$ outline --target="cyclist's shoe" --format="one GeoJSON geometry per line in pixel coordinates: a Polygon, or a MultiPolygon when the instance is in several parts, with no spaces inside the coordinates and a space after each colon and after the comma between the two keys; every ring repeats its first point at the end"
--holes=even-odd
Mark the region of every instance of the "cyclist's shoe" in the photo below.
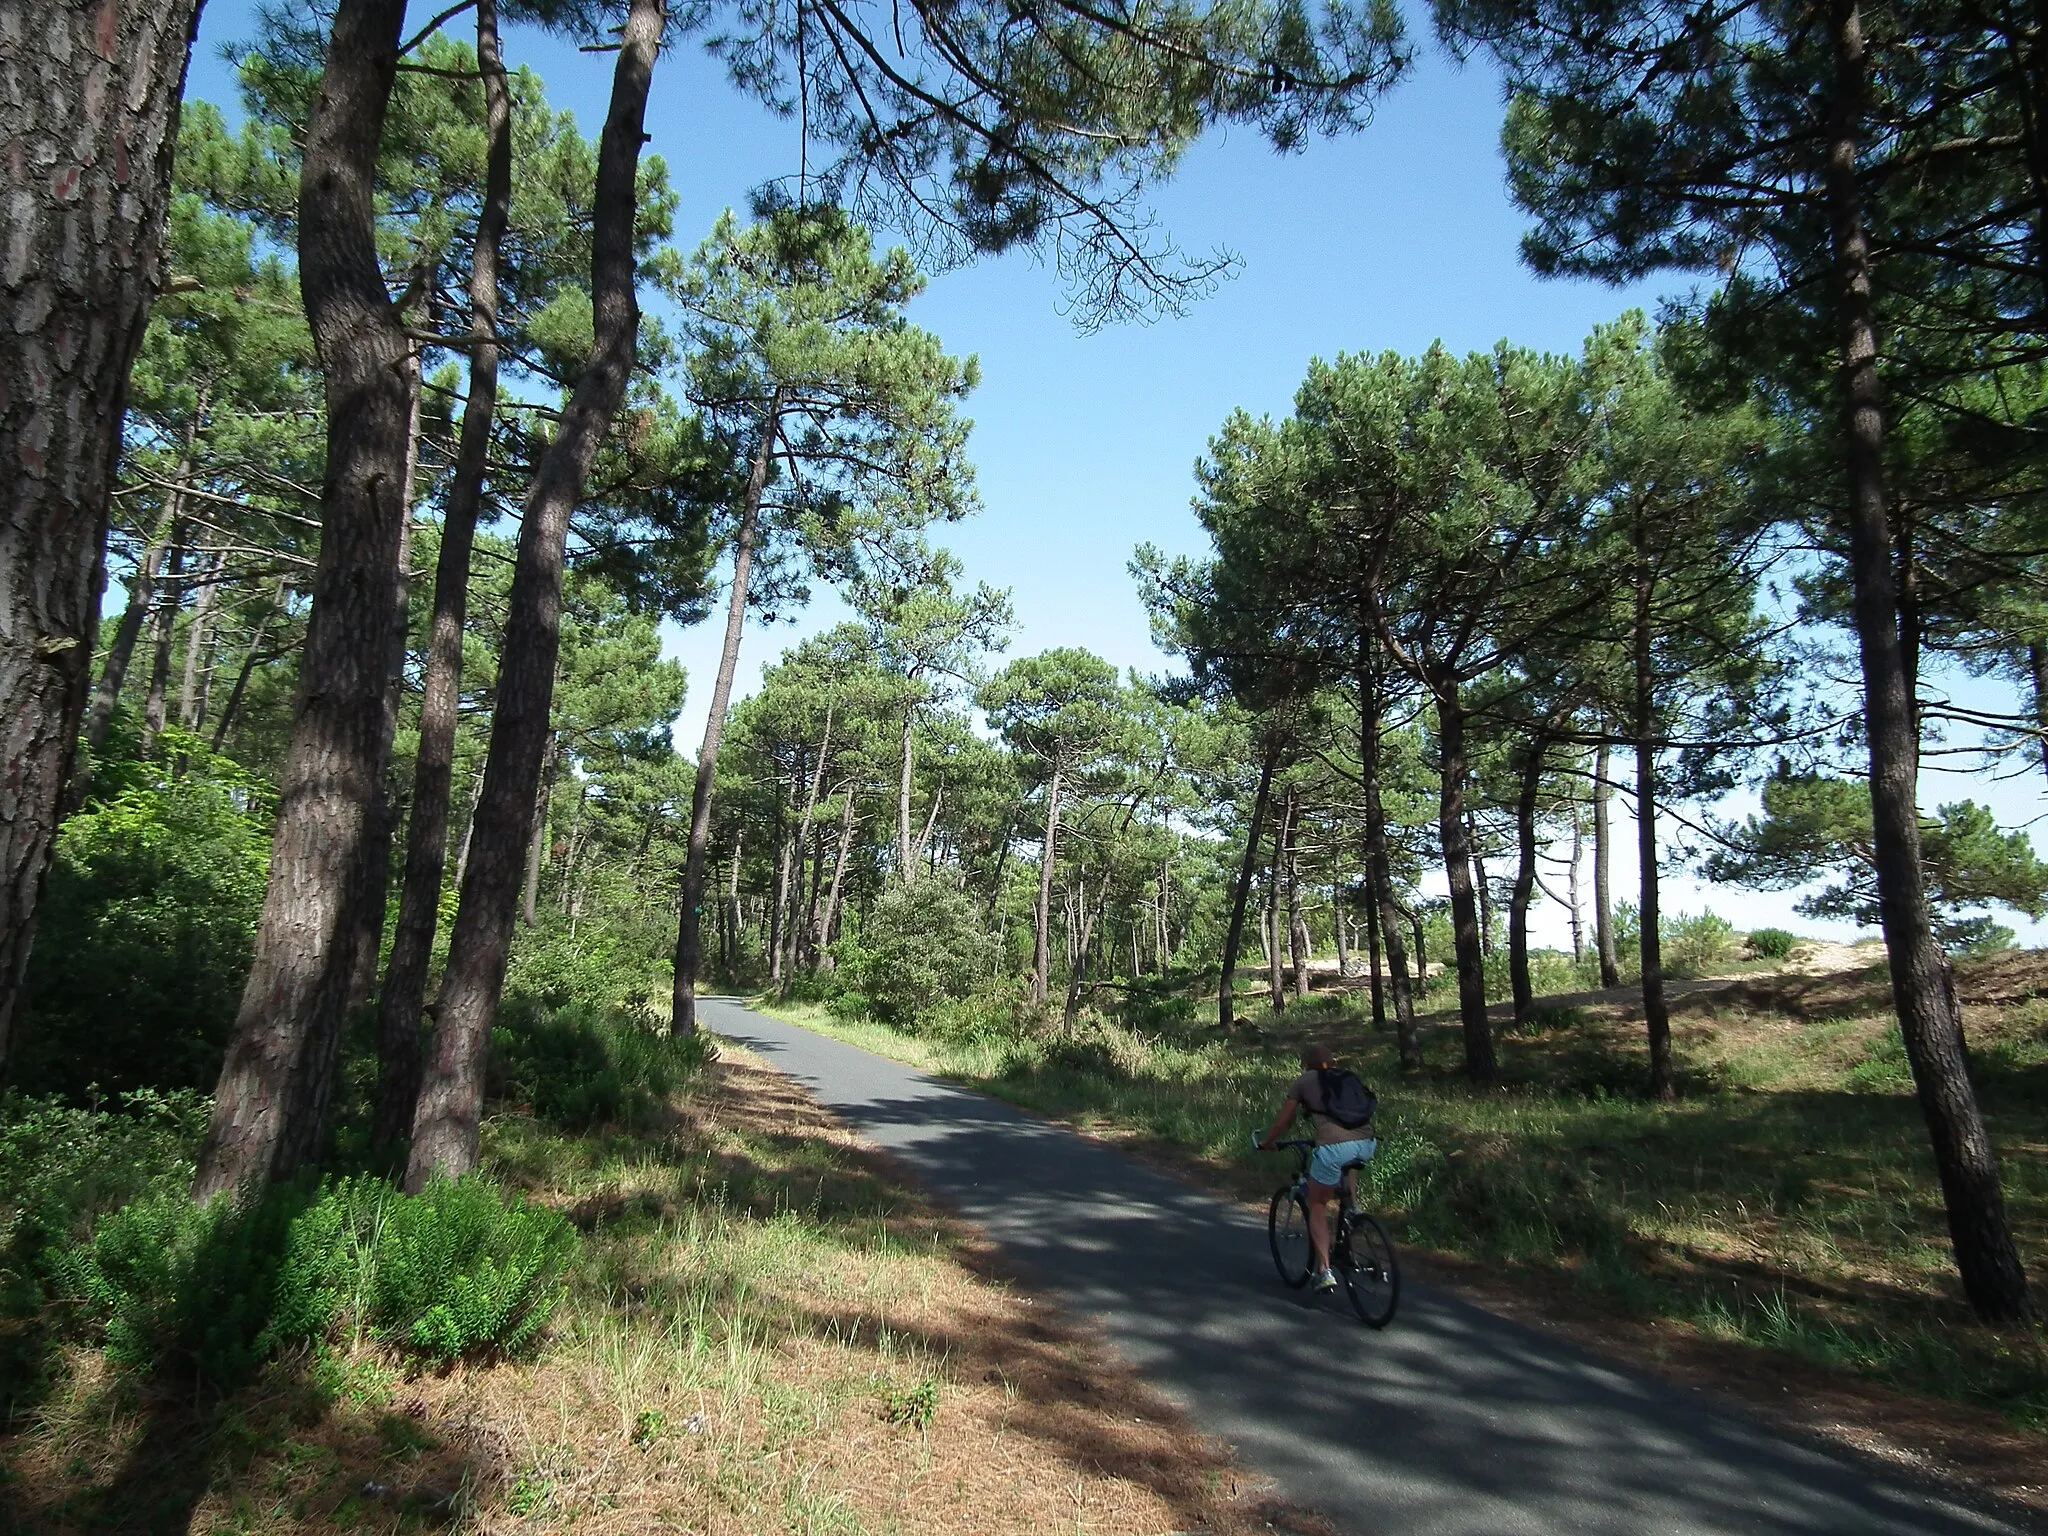
{"type": "Polygon", "coordinates": [[[1332,1269],[1326,1267],[1316,1272],[1311,1281],[1312,1288],[1318,1292],[1326,1292],[1336,1289],[1340,1282],[1332,1269]]]}

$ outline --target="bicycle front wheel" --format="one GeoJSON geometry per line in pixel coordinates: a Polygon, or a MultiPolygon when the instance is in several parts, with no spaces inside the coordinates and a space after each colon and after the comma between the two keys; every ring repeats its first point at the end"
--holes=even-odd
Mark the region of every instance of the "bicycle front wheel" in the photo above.
{"type": "Polygon", "coordinates": [[[1389,1234],[1375,1217],[1361,1212],[1352,1214],[1343,1224],[1336,1245],[1336,1262],[1353,1309],[1364,1323],[1375,1329],[1385,1328],[1394,1316],[1401,1290],[1397,1258],[1389,1234]]]}
{"type": "Polygon", "coordinates": [[[1269,1239],[1273,1260],[1281,1278],[1290,1288],[1299,1289],[1308,1281],[1312,1260],[1312,1249],[1308,1233],[1306,1208],[1293,1186],[1278,1189],[1272,1198],[1269,1214],[1269,1239]]]}

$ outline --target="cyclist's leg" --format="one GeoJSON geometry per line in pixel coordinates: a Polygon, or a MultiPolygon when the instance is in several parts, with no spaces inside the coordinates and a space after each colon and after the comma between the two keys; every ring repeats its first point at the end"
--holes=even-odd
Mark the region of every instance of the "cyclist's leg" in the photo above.
{"type": "Polygon", "coordinates": [[[1315,1269],[1319,1271],[1330,1268],[1332,1218],[1329,1203],[1338,1193],[1337,1186],[1321,1184],[1311,1179],[1305,1179],[1303,1187],[1308,1209],[1308,1225],[1315,1269]]]}

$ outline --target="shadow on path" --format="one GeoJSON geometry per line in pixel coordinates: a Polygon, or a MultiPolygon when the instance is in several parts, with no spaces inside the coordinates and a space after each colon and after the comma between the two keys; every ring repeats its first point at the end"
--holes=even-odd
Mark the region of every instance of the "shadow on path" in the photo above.
{"type": "Polygon", "coordinates": [[[1440,1294],[1411,1286],[1393,1328],[1372,1334],[1334,1307],[1282,1289],[1272,1272],[1262,1225],[1251,1215],[1139,1165],[1114,1150],[893,1062],[717,999],[706,1002],[707,1025],[795,1078],[852,1126],[900,1159],[932,1194],[981,1227],[1029,1272],[1097,1322],[1132,1365],[1280,1482],[1289,1496],[1332,1513],[1343,1530],[1416,1536],[1503,1536],[1507,1533],[1841,1533],[1845,1536],[2018,1532],[2028,1528],[1967,1507],[1876,1463],[1793,1441],[1687,1393],[1605,1366],[1555,1341],[1440,1294]]]}

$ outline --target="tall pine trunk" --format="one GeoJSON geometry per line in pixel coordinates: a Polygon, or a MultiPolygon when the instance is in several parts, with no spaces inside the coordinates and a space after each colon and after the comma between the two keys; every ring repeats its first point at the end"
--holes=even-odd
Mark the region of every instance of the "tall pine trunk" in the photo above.
{"type": "Polygon", "coordinates": [[[1420,1068],[1421,1057],[1400,914],[1395,904],[1380,772],[1383,699],[1377,677],[1369,670],[1360,671],[1361,720],[1360,751],[1366,801],[1366,847],[1371,900],[1378,933],[1386,952],[1400,1063],[1405,1070],[1420,1068]]]}
{"type": "Polygon", "coordinates": [[[819,920],[814,939],[822,967],[829,968],[833,962],[828,947],[836,933],[844,894],[846,870],[854,837],[856,814],[853,784],[849,781],[844,790],[845,798],[830,885],[819,920]]]}
{"type": "Polygon", "coordinates": [[[0,45],[0,137],[13,157],[4,252],[0,257],[0,455],[9,486],[0,523],[0,860],[0,1072],[4,1072],[40,900],[86,704],[101,596],[110,492],[121,445],[129,375],[152,299],[163,283],[164,221],[185,71],[199,8],[198,0],[104,0],[96,5],[9,6],[0,45]]]}
{"type": "Polygon", "coordinates": [[[1974,1311],[1986,1321],[2017,1321],[2031,1314],[2026,1280],[2006,1214],[1996,1158],[1967,1069],[1960,1012],[1947,962],[1936,940],[1926,900],[1919,835],[1914,707],[1900,645],[1884,481],[1884,428],[1869,244],[1857,163],[1869,69],[1857,0],[1832,0],[1828,21],[1837,70],[1827,105],[1830,142],[1826,178],[1846,438],[1847,520],[1853,609],[1863,675],[1878,896],[1897,1014],[1944,1193],[1950,1236],[1963,1286],[1974,1311]]]}
{"type": "Polygon", "coordinates": [[[379,144],[398,59],[404,0],[341,0],[334,16],[324,72],[314,101],[304,154],[299,203],[301,290],[325,378],[328,443],[322,494],[323,527],[291,738],[282,772],[269,878],[251,969],[215,1094],[215,1107],[193,1190],[200,1200],[291,1172],[318,1148],[355,961],[367,839],[390,746],[384,690],[396,613],[391,594],[404,513],[398,482],[403,472],[410,394],[406,363],[412,351],[385,285],[377,248],[375,181],[379,144]]]}
{"type": "MultiPolygon", "coordinates": [[[[828,700],[819,746],[808,788],[797,839],[800,863],[809,849],[816,810],[820,800],[825,772],[831,749],[835,700],[828,700]]],[[[799,921],[793,910],[788,945],[790,967],[800,959],[801,939],[810,932],[815,913],[818,875],[823,860],[812,857],[811,894],[799,921]]]]}
{"type": "Polygon", "coordinates": [[[1659,864],[1656,831],[1656,766],[1657,756],[1653,660],[1654,579],[1647,552],[1647,533],[1639,511],[1635,526],[1635,609],[1633,629],[1633,711],[1639,875],[1639,951],[1642,995],[1650,1060],[1649,1089],[1652,1097],[1665,1102],[1675,1097],[1675,1072],[1672,1056],[1669,1016],[1662,969],[1659,864]]]}
{"type": "Polygon", "coordinates": [[[1310,962],[1310,940],[1302,906],[1298,849],[1300,806],[1297,798],[1291,796],[1287,819],[1288,840],[1285,858],[1286,900],[1291,987],[1296,1001],[1306,1001],[1311,991],[1310,962]]]}
{"type": "Polygon", "coordinates": [[[1537,836],[1537,808],[1547,744],[1540,735],[1529,742],[1519,784],[1516,806],[1517,849],[1518,861],[1511,901],[1509,924],[1509,953],[1514,1014],[1517,1024],[1525,1024],[1532,1014],[1534,998],[1528,943],[1529,910],[1535,893],[1538,851],[1537,836]]]}
{"type": "Polygon", "coordinates": [[[174,652],[176,623],[183,604],[185,585],[183,574],[186,532],[182,518],[174,521],[170,548],[166,560],[165,580],[152,617],[152,649],[151,668],[145,692],[139,750],[143,759],[154,757],[159,738],[168,720],[168,682],[174,652]]]}
{"type": "Polygon", "coordinates": [[[458,726],[467,594],[475,531],[484,493],[498,382],[498,265],[508,225],[511,193],[511,99],[498,30],[496,0],[477,0],[477,51],[485,98],[487,142],[485,185],[468,284],[470,315],[469,380],[454,472],[443,511],[399,911],[378,1010],[377,1030],[380,1070],[372,1134],[377,1147],[390,1148],[409,1132],[420,1081],[420,1027],[446,869],[455,740],[458,726]]]}
{"type": "Polygon", "coordinates": [[[693,1035],[697,1029],[696,988],[702,961],[702,907],[716,769],[741,646],[762,502],[780,423],[781,405],[779,391],[765,409],[761,435],[750,469],[741,523],[735,538],[735,563],[719,666],[696,767],[674,966],[671,1030],[677,1036],[693,1035]]]}
{"type": "Polygon", "coordinates": [[[1267,875],[1264,940],[1266,952],[1269,1005],[1276,1014],[1286,1007],[1282,933],[1283,881],[1286,848],[1290,832],[1289,819],[1294,804],[1291,790],[1284,800],[1274,833],[1272,853],[1267,875]]]}
{"type": "Polygon", "coordinates": [[[176,530],[183,489],[194,471],[189,438],[186,452],[173,476],[173,488],[167,493],[158,523],[128,584],[125,604],[91,701],[86,728],[86,743],[90,757],[102,753],[129,665],[151,608],[156,582],[176,530]]]}
{"type": "Polygon", "coordinates": [[[1474,1083],[1491,1084],[1497,1076],[1494,1048],[1486,1012],[1484,954],[1473,882],[1472,862],[1464,795],[1469,769],[1465,740],[1465,717],[1456,682],[1441,682],[1436,695],[1440,760],[1439,832],[1449,889],[1466,1073],[1474,1083]]]}
{"type": "Polygon", "coordinates": [[[1594,845],[1594,917],[1595,939],[1602,987],[1611,988],[1619,985],[1618,947],[1613,922],[1611,872],[1612,835],[1610,813],[1612,794],[1610,771],[1611,747],[1606,741],[1601,741],[1596,752],[1592,798],[1594,845]]]}
{"type": "Polygon", "coordinates": [[[1037,898],[1034,913],[1034,949],[1029,998],[1034,1005],[1042,1006],[1047,1002],[1050,964],[1049,932],[1050,926],[1050,899],[1054,876],[1064,764],[1056,758],[1048,785],[1046,818],[1042,841],[1037,898]]]}
{"type": "Polygon", "coordinates": [[[1242,942],[1248,900],[1257,865],[1257,854],[1269,805],[1271,784],[1279,754],[1279,746],[1269,742],[1263,757],[1242,859],[1232,893],[1230,915],[1222,951],[1218,998],[1219,1026],[1227,1032],[1234,1023],[1234,979],[1242,942]]]}
{"type": "Polygon", "coordinates": [[[648,91],[665,24],[662,0],[633,0],[622,31],[610,105],[598,152],[591,280],[595,345],[527,495],[508,606],[497,699],[472,852],[453,933],[432,1057],[423,1076],[405,1184],[416,1192],[434,1175],[461,1176],[476,1166],[489,1029],[499,1001],[516,913],[520,856],[547,745],[559,642],[563,568],[568,525],[610,422],[626,396],[638,334],[635,250],[638,169],[648,91]]]}
{"type": "Polygon", "coordinates": [[[286,579],[280,578],[269,601],[263,608],[254,625],[234,684],[217,720],[210,745],[214,751],[219,752],[238,714],[250,680],[262,654],[262,648],[271,623],[284,611],[286,579]]]}

